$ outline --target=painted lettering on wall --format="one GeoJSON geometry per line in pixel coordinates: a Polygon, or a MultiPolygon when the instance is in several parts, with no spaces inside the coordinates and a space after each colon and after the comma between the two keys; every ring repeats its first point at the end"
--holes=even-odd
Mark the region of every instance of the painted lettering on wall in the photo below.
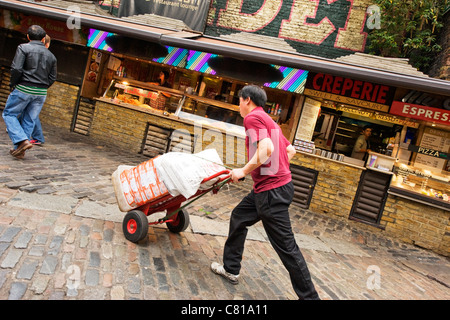
{"type": "Polygon", "coordinates": [[[335,49],[343,49],[347,51],[364,51],[366,42],[367,34],[365,27],[368,7],[373,4],[373,0],[294,0],[290,1],[276,0],[215,0],[209,12],[209,20],[205,33],[216,35],[224,30],[231,30],[257,33],[280,38],[302,44],[321,46],[326,42],[335,49]]]}

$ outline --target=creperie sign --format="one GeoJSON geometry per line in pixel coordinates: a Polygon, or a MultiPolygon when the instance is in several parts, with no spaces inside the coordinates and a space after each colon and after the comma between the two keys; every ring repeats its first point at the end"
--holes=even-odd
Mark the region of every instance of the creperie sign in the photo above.
{"type": "Polygon", "coordinates": [[[306,84],[305,94],[328,100],[331,100],[361,107],[369,108],[379,111],[387,112],[392,101],[395,92],[394,88],[384,85],[358,80],[327,74],[309,72],[306,84]]]}
{"type": "Polygon", "coordinates": [[[450,111],[443,109],[429,107],[396,101],[394,101],[391,107],[390,112],[392,114],[401,116],[409,118],[439,123],[443,124],[450,125],[450,111]]]}

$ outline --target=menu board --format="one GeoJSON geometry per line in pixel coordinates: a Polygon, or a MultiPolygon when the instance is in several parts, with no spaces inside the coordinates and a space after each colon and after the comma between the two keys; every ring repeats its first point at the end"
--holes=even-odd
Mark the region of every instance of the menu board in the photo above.
{"type": "MultiPolygon", "coordinates": [[[[445,131],[427,127],[424,131],[420,145],[421,147],[443,152],[449,152],[450,146],[450,132],[445,131]]],[[[444,167],[447,160],[423,154],[418,153],[416,157],[415,163],[415,167],[431,170],[441,171],[444,167]]]]}
{"type": "Polygon", "coordinates": [[[305,98],[305,100],[300,120],[297,129],[295,139],[300,140],[311,141],[313,136],[314,130],[320,110],[321,102],[309,98],[305,98]]]}

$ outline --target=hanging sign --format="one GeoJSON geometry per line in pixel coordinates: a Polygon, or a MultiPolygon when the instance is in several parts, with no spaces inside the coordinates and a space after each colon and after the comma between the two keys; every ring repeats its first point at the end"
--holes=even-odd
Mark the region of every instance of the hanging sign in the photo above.
{"type": "Polygon", "coordinates": [[[432,149],[428,148],[420,147],[422,146],[409,145],[408,148],[410,151],[426,155],[437,158],[448,159],[449,159],[449,154],[447,153],[432,149]]]}
{"type": "Polygon", "coordinates": [[[407,103],[402,102],[398,101],[394,101],[389,113],[402,116],[409,118],[439,123],[443,124],[448,125],[450,124],[450,111],[442,109],[407,103]]]}
{"type": "Polygon", "coordinates": [[[155,15],[167,17],[183,21],[188,26],[193,30],[204,32],[208,11],[210,6],[210,0],[130,0],[128,1],[120,1],[119,14],[118,12],[119,17],[125,17],[143,14],[155,14],[155,15]]]}

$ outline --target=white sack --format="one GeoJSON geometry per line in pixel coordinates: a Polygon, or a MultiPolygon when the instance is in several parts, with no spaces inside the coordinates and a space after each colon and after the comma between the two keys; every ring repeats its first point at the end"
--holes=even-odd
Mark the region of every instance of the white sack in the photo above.
{"type": "Polygon", "coordinates": [[[204,179],[224,170],[223,163],[215,149],[208,149],[195,154],[190,154],[178,152],[170,152],[160,156],[154,160],[154,164],[159,177],[161,178],[169,192],[173,196],[182,195],[187,199],[194,195],[200,189],[208,189],[218,179],[201,184],[204,179]]]}

